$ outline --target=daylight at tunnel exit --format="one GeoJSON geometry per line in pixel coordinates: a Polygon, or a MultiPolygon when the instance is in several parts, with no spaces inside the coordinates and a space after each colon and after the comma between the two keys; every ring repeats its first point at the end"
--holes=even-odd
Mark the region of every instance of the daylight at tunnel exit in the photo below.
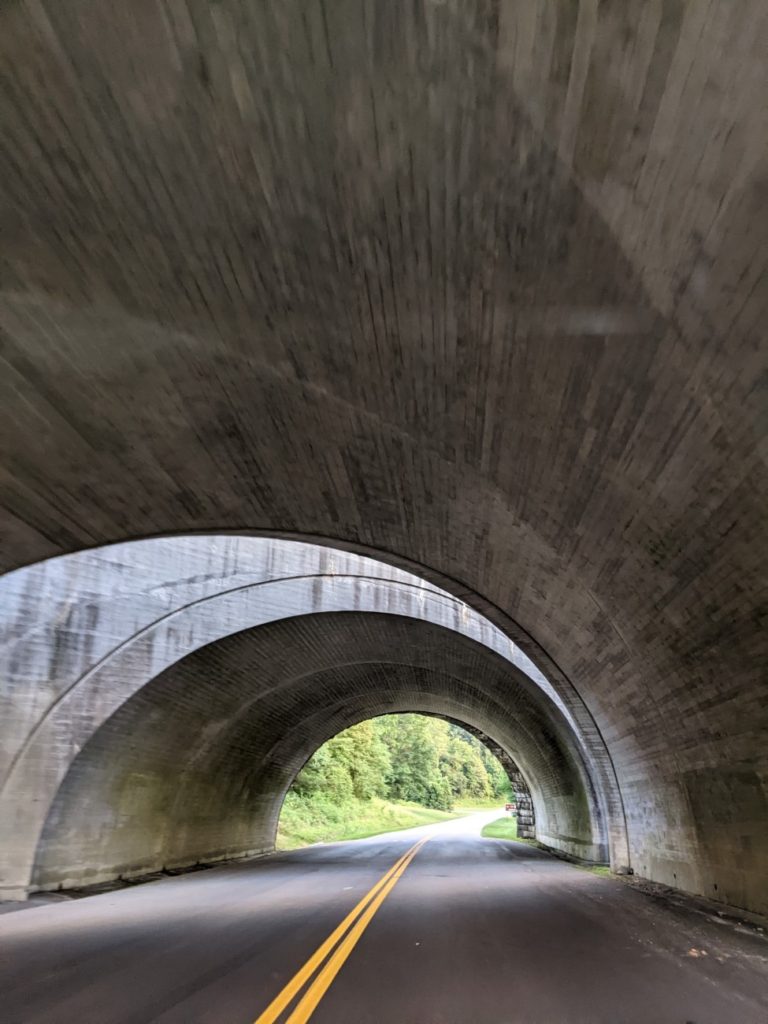
{"type": "Polygon", "coordinates": [[[0,0],[0,1024],[768,1024],[768,4],[759,0],[146,0],[0,0]]]}

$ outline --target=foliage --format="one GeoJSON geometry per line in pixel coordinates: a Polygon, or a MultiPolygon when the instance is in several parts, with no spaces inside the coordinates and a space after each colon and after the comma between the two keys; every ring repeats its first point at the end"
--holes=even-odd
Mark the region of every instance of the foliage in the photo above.
{"type": "Polygon", "coordinates": [[[355,797],[363,801],[387,794],[387,781],[391,768],[390,753],[374,725],[374,721],[366,721],[343,731],[320,747],[298,775],[291,790],[301,797],[322,796],[341,804],[355,797]]]}
{"type": "Polygon", "coordinates": [[[355,725],[327,741],[304,766],[286,797],[279,822],[278,848],[289,849],[309,843],[351,839],[448,819],[458,815],[450,813],[458,801],[464,814],[481,805],[492,806],[508,795],[511,786],[502,766],[484,745],[461,728],[440,719],[414,714],[384,716],[355,725]]]}
{"type": "Polygon", "coordinates": [[[502,766],[482,743],[459,727],[436,718],[415,714],[382,716],[356,725],[338,734],[320,748],[299,774],[289,795],[314,802],[330,801],[340,806],[354,799],[365,801],[377,797],[420,804],[425,807],[450,811],[457,800],[465,802],[483,801],[509,793],[509,782],[502,766]]]}

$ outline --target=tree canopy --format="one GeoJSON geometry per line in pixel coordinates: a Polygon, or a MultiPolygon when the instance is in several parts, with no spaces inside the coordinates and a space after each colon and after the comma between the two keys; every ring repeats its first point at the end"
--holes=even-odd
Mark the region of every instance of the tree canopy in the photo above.
{"type": "Polygon", "coordinates": [[[342,802],[355,798],[366,800],[375,797],[414,802],[432,808],[451,810],[456,801],[489,799],[509,793],[509,781],[500,763],[481,742],[458,726],[433,717],[416,714],[383,715],[356,725],[338,734],[318,749],[296,778],[292,791],[302,798],[322,797],[342,802]]]}

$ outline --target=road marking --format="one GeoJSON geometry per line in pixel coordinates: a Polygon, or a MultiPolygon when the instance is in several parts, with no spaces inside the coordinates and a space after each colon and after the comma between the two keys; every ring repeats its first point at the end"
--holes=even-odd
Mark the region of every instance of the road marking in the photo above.
{"type": "Polygon", "coordinates": [[[253,1024],[273,1024],[309,979],[347,934],[346,939],[310,988],[290,1018],[288,1024],[295,1024],[299,1021],[306,1021],[338,972],[370,920],[418,851],[427,841],[428,837],[420,840],[401,857],[366,894],[305,963],[253,1024]],[[315,998],[315,987],[322,979],[324,984],[315,998]],[[331,963],[337,964],[330,975],[326,973],[331,963]],[[336,961],[342,949],[346,950],[341,960],[336,961]],[[306,1010],[306,1006],[311,995],[311,1008],[306,1010]],[[355,936],[350,945],[349,939],[354,932],[355,936]],[[301,1010],[302,1016],[296,1016],[301,1010]]]}
{"type": "Polygon", "coordinates": [[[287,1024],[304,1024],[308,1020],[347,959],[373,917],[379,908],[405,871],[421,847],[427,842],[426,838],[415,845],[393,870],[388,880],[358,919],[336,950],[329,958],[326,964],[288,1019],[287,1024]]]}

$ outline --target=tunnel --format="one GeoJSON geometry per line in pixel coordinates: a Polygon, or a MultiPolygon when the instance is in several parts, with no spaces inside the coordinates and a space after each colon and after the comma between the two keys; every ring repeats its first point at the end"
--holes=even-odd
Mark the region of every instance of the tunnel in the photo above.
{"type": "Polygon", "coordinates": [[[1,795],[5,821],[15,819],[12,873],[2,881],[13,896],[43,889],[75,888],[272,851],[282,799],[301,767],[324,742],[348,726],[385,713],[416,711],[457,720],[499,750],[534,810],[537,840],[576,860],[629,870],[625,825],[613,764],[574,695],[561,695],[530,658],[497,627],[463,601],[422,578],[372,558],[296,540],[197,536],[132,542],[50,560],[7,576],[5,597],[14,614],[16,641],[8,648],[8,664],[30,680],[24,719],[8,720],[4,748],[11,751],[1,795]],[[36,686],[38,672],[45,670],[52,686],[43,702],[36,686]]]}
{"type": "MultiPolygon", "coordinates": [[[[8,899],[41,890],[78,888],[272,851],[282,799],[300,768],[322,743],[348,726],[383,713],[417,711],[454,719],[498,748],[530,793],[537,841],[569,858],[654,877],[653,860],[680,843],[681,807],[648,784],[632,793],[632,767],[612,750],[580,695],[551,667],[552,661],[518,629],[496,625],[469,601],[438,586],[438,582],[387,561],[322,544],[284,538],[198,535],[128,542],[50,559],[3,576],[0,586],[9,626],[3,647],[3,671],[18,681],[10,714],[4,718],[2,749],[7,752],[0,802],[8,829],[2,886],[8,899]]],[[[700,863],[674,863],[671,881],[700,889],[700,863]]]]}
{"type": "Polygon", "coordinates": [[[462,724],[499,749],[530,795],[535,839],[552,854],[756,914],[768,914],[768,481],[766,407],[768,15],[763,4],[610,3],[435,0],[315,3],[160,0],[112,5],[24,0],[0,5],[2,80],[0,346],[0,894],[7,901],[271,853],[282,799],[307,757],[343,727],[398,710],[434,714],[462,724]]]}
{"type": "Polygon", "coordinates": [[[109,720],[76,758],[57,794],[38,845],[31,887],[45,889],[112,880],[272,851],[279,812],[285,792],[311,753],[342,729],[381,714],[408,711],[461,715],[461,724],[493,723],[494,735],[502,737],[531,776],[545,820],[541,834],[583,860],[604,862],[606,846],[595,841],[585,785],[562,745],[517,695],[504,694],[503,683],[477,656],[445,640],[440,629],[413,629],[407,622],[341,613],[324,622],[294,618],[287,624],[260,628],[257,635],[238,634],[158,677],[109,720]],[[506,697],[506,708],[489,692],[495,683],[506,697]],[[327,667],[320,651],[330,650],[333,661],[327,667]],[[264,688],[279,695],[257,699],[264,688]]]}

